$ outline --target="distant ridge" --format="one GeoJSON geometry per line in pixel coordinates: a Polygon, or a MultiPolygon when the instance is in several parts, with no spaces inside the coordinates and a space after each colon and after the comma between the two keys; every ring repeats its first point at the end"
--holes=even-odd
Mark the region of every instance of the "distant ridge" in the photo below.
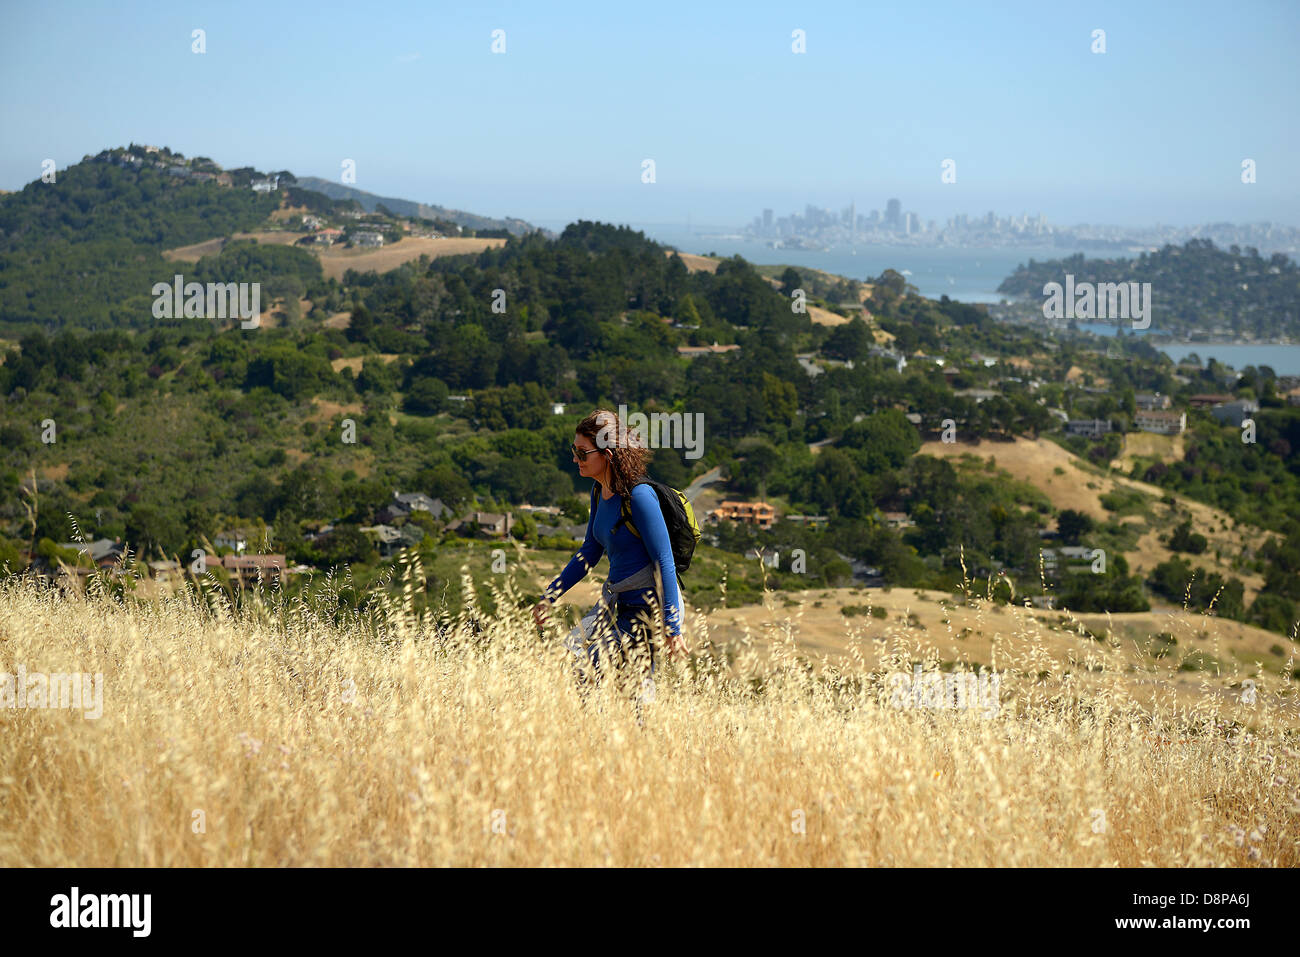
{"type": "MultiPolygon", "coordinates": [[[[345,185],[316,177],[305,176],[297,178],[297,185],[301,188],[319,192],[333,199],[347,200],[353,199],[360,203],[367,212],[374,212],[381,203],[396,215],[446,220],[472,229],[504,229],[513,235],[523,235],[540,229],[521,219],[510,217],[499,219],[479,215],[463,211],[396,198],[380,196],[345,185]]],[[[549,239],[557,238],[553,231],[542,229],[543,234],[549,239]]]]}

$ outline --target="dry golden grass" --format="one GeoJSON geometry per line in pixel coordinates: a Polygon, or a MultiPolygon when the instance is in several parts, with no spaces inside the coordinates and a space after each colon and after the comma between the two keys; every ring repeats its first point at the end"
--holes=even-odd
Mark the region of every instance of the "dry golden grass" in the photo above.
{"type": "MultiPolygon", "coordinates": [[[[474,253],[504,245],[506,240],[498,238],[421,238],[407,236],[398,243],[377,248],[303,247],[320,258],[325,278],[341,279],[347,270],[386,272],[423,255],[435,258],[442,256],[474,253]]],[[[201,257],[219,254],[225,242],[221,237],[165,251],[161,254],[170,261],[197,262],[201,257]]],[[[233,239],[254,239],[263,244],[292,245],[305,237],[303,233],[271,230],[233,234],[233,239]]]]}
{"type": "MultiPolygon", "coordinates": [[[[689,272],[707,271],[711,273],[716,272],[720,259],[718,258],[686,253],[676,253],[681,259],[689,272]]],[[[674,254],[674,250],[664,250],[665,256],[670,258],[674,254]]]]}
{"type": "Polygon", "coordinates": [[[443,627],[410,609],[422,572],[415,566],[399,599],[378,596],[365,615],[325,613],[272,595],[251,599],[236,613],[216,591],[136,605],[105,596],[64,598],[15,579],[0,583],[0,669],[104,674],[103,715],[91,721],[69,710],[0,710],[0,866],[587,865],[1296,866],[1296,815],[1300,808],[1300,756],[1286,730],[1297,706],[1291,683],[1260,674],[1257,702],[1228,708],[1214,695],[1188,709],[1165,701],[1144,708],[1130,697],[1104,646],[1089,641],[1068,665],[1024,635],[1006,634],[993,664],[1002,674],[998,703],[984,711],[892,707],[884,673],[907,673],[914,659],[936,668],[903,624],[887,630],[888,665],[809,663],[797,650],[799,618],[774,611],[764,649],[747,640],[719,655],[707,632],[688,629],[697,656],[659,674],[657,698],[638,727],[630,703],[606,687],[584,704],[575,692],[556,630],[540,638],[517,594],[498,594],[504,618],[483,615],[474,599],[443,627]]]}
{"type": "Polygon", "coordinates": [[[478,253],[486,249],[502,247],[507,240],[499,238],[431,238],[405,237],[398,243],[373,249],[330,247],[316,250],[326,278],[342,279],[347,270],[386,272],[423,255],[435,258],[442,256],[478,253]]]}
{"type": "MultiPolygon", "coordinates": [[[[225,240],[219,237],[198,243],[163,251],[162,255],[166,260],[196,262],[202,257],[217,255],[225,245],[225,240]]],[[[234,233],[231,240],[255,239],[259,244],[293,245],[305,234],[285,231],[270,230],[266,231],[234,233]]]]}

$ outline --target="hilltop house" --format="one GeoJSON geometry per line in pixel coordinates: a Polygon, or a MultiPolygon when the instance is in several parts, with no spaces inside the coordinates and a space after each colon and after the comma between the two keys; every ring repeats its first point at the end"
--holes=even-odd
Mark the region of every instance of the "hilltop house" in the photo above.
{"type": "Polygon", "coordinates": [[[1234,400],[1231,394],[1199,394],[1190,396],[1188,400],[1189,407],[1195,409],[1212,408],[1234,400]]]}
{"type": "Polygon", "coordinates": [[[765,530],[770,528],[777,518],[774,507],[764,502],[753,503],[731,500],[721,502],[719,507],[710,512],[708,516],[710,521],[729,520],[754,524],[765,530]]]}
{"type": "Polygon", "coordinates": [[[1138,393],[1135,397],[1135,405],[1138,410],[1148,411],[1166,409],[1170,409],[1170,400],[1168,396],[1158,393],[1151,394],[1143,393],[1138,393]]]}
{"type": "Polygon", "coordinates": [[[904,512],[887,511],[882,513],[883,519],[890,528],[896,529],[914,527],[916,523],[904,512]]]}
{"type": "Polygon", "coordinates": [[[407,548],[421,544],[427,533],[421,526],[408,523],[399,529],[389,525],[381,524],[359,528],[361,532],[373,538],[377,543],[381,556],[389,557],[407,548]]]}
{"type": "Polygon", "coordinates": [[[109,567],[115,564],[126,553],[126,547],[117,539],[102,538],[88,543],[82,542],[60,543],[59,548],[75,551],[88,555],[94,565],[101,568],[109,567]]]}
{"type": "Polygon", "coordinates": [[[1211,414],[1222,424],[1237,427],[1242,425],[1243,421],[1259,411],[1259,404],[1253,400],[1243,399],[1220,404],[1211,410],[1211,414]]]}
{"type": "Polygon", "coordinates": [[[469,515],[448,524],[446,530],[456,532],[463,536],[478,534],[501,538],[507,537],[513,529],[515,521],[512,513],[490,513],[475,511],[469,515]]]}
{"type": "Polygon", "coordinates": [[[278,186],[278,175],[272,179],[265,179],[252,182],[251,187],[254,192],[267,193],[277,190],[278,186]]]}
{"type": "Polygon", "coordinates": [[[1086,420],[1069,420],[1066,424],[1066,430],[1069,434],[1087,437],[1094,437],[1111,432],[1111,424],[1109,420],[1093,419],[1086,420]]]}
{"type": "Polygon", "coordinates": [[[267,583],[279,579],[286,574],[286,556],[282,554],[261,554],[217,556],[207,553],[204,558],[207,568],[220,567],[230,572],[232,579],[243,588],[261,581],[267,583]]]}
{"type": "Polygon", "coordinates": [[[384,239],[382,233],[371,231],[359,231],[351,234],[352,245],[371,248],[378,247],[382,247],[384,243],[384,239]]]}
{"type": "Polygon", "coordinates": [[[375,515],[378,522],[385,523],[408,517],[415,511],[426,511],[436,520],[443,520],[452,517],[452,510],[444,505],[440,499],[431,498],[423,493],[399,493],[395,491],[393,500],[375,515]]]}
{"type": "Polygon", "coordinates": [[[1186,429],[1186,412],[1152,410],[1150,411],[1138,411],[1135,418],[1135,424],[1139,430],[1162,434],[1168,434],[1173,435],[1180,434],[1186,429]]]}

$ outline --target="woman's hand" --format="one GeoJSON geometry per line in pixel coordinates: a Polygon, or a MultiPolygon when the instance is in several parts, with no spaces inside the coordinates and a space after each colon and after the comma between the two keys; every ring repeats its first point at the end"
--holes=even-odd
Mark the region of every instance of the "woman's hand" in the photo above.
{"type": "Polygon", "coordinates": [[[539,628],[543,627],[547,618],[550,607],[550,602],[543,600],[533,607],[532,612],[534,618],[539,628]]]}
{"type": "Polygon", "coordinates": [[[685,656],[689,655],[689,650],[682,635],[676,635],[668,634],[666,637],[666,648],[670,659],[680,656],[685,656]]]}

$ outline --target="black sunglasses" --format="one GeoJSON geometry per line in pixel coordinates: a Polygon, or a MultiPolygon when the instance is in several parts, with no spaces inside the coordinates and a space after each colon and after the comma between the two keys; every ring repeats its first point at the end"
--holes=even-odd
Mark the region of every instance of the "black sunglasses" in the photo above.
{"type": "Polygon", "coordinates": [[[570,448],[574,456],[585,462],[586,457],[591,454],[600,450],[595,448],[591,449],[579,449],[574,445],[571,444],[570,448]]]}

